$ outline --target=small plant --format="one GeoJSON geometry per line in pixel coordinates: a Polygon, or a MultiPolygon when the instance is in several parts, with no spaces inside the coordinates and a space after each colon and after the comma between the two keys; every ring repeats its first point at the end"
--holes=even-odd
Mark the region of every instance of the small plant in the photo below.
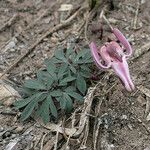
{"type": "Polygon", "coordinates": [[[25,82],[22,89],[24,96],[24,98],[20,100],[15,102],[14,105],[17,109],[23,109],[21,116],[21,120],[23,121],[27,119],[33,113],[36,115],[41,117],[45,123],[49,122],[52,116],[56,118],[58,117],[58,109],[65,110],[66,112],[70,112],[73,108],[73,103],[76,101],[80,103],[84,102],[83,101],[83,96],[85,95],[87,88],[86,79],[91,77],[91,74],[90,65],[93,61],[91,57],[91,53],[89,49],[84,49],[78,52],[74,50],[76,48],[70,48],[66,50],[56,50],[54,56],[50,59],[45,60],[44,65],[45,63],[46,68],[37,72],[37,78],[33,80],[29,80],[25,81],[25,82]]]}
{"type": "Polygon", "coordinates": [[[123,34],[116,28],[111,28],[111,29],[113,33],[119,41],[120,42],[113,41],[105,43],[106,44],[99,49],[94,42],[91,42],[90,47],[93,58],[98,68],[103,69],[107,69],[111,67],[119,78],[124,86],[125,86],[126,90],[130,91],[130,92],[134,90],[135,88],[130,76],[129,69],[127,61],[128,58],[132,55],[133,51],[130,44],[123,34]]]}

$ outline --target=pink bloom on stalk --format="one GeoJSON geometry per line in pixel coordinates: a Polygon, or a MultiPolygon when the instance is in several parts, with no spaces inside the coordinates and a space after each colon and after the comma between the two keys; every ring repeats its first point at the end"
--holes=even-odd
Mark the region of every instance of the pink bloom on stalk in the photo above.
{"type": "Polygon", "coordinates": [[[115,28],[111,30],[113,33],[120,42],[120,44],[119,45],[116,41],[112,41],[108,43],[104,43],[106,44],[100,48],[100,49],[96,47],[96,45],[93,41],[90,45],[91,52],[95,62],[98,68],[103,69],[107,69],[111,67],[120,79],[127,90],[130,91],[134,90],[134,85],[131,79],[127,62],[127,59],[131,56],[132,52],[132,50],[131,46],[127,40],[124,36],[118,29],[115,28]]]}

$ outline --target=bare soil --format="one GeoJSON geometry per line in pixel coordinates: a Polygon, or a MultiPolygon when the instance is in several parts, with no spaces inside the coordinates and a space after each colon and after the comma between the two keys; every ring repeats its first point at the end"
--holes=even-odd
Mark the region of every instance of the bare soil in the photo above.
{"type": "MultiPolygon", "coordinates": [[[[102,39],[100,39],[100,24],[99,16],[103,8],[107,6],[106,15],[112,26],[118,28],[125,34],[132,46],[134,51],[134,55],[129,62],[131,76],[136,87],[135,91],[131,93],[128,93],[121,84],[114,74],[110,76],[105,81],[109,90],[104,96],[101,96],[102,93],[101,88],[97,88],[96,97],[93,101],[93,105],[90,113],[94,115],[97,114],[96,118],[91,116],[89,118],[89,126],[88,137],[85,145],[81,149],[81,144],[71,139],[67,147],[65,147],[67,140],[61,133],[57,140],[57,149],[71,149],[69,150],[79,149],[94,150],[94,125],[99,123],[99,127],[97,139],[96,150],[150,150],[150,50],[150,16],[150,0],[141,0],[139,4],[137,0],[107,0],[101,3],[100,7],[95,10],[95,16],[87,18],[90,9],[81,11],[71,23],[67,27],[63,28],[44,38],[34,47],[31,53],[27,53],[30,48],[35,43],[50,29],[61,23],[61,20],[65,20],[75,12],[80,7],[84,6],[87,1],[77,0],[4,0],[0,1],[0,74],[3,74],[10,66],[10,70],[3,77],[3,81],[12,85],[17,91],[25,79],[34,78],[37,70],[43,67],[43,61],[45,58],[52,57],[54,51],[58,45],[66,46],[68,42],[76,40],[78,38],[77,46],[80,48],[87,46],[87,42],[85,37],[84,30],[87,20],[87,37],[89,41],[95,41],[100,45],[105,42],[108,38],[112,38],[109,28],[105,22],[103,24],[104,33],[102,39]],[[73,11],[59,11],[61,4],[72,4],[73,8],[73,11]],[[14,63],[16,63],[18,58],[22,57],[26,52],[27,54],[17,65],[13,66],[14,63]],[[96,105],[100,104],[102,100],[98,114],[94,113],[96,105]],[[93,32],[93,28],[98,31],[93,32]]],[[[42,127],[37,121],[32,118],[23,123],[18,120],[19,112],[16,112],[11,105],[0,105],[0,149],[11,150],[27,150],[31,149],[38,150],[47,150],[54,149],[56,141],[56,133],[42,127]],[[17,144],[12,148],[8,147],[16,141],[17,144]]],[[[100,71],[100,79],[106,76],[107,73],[100,71]]],[[[82,144],[81,139],[78,139],[82,144]]]]}

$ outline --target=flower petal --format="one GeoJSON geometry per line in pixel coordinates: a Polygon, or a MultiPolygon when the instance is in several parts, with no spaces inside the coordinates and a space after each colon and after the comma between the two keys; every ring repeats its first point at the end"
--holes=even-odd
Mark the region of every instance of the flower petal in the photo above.
{"type": "Polygon", "coordinates": [[[105,69],[110,68],[111,64],[110,57],[108,57],[108,54],[106,52],[106,48],[107,47],[103,46],[100,51],[101,58],[100,57],[98,53],[98,50],[95,43],[93,41],[90,45],[91,52],[94,60],[98,68],[100,68],[105,69]],[[103,58],[104,60],[107,64],[108,65],[103,65],[100,61],[100,59],[103,58]]]}
{"type": "Polygon", "coordinates": [[[107,51],[109,54],[112,60],[116,61],[117,60],[121,62],[122,62],[122,58],[124,55],[123,50],[117,42],[113,41],[111,42],[106,45],[107,49],[107,51]]]}
{"type": "Polygon", "coordinates": [[[131,56],[133,51],[130,44],[123,34],[116,28],[115,27],[112,31],[116,37],[122,44],[124,47],[124,49],[125,47],[128,54],[125,56],[131,56]]]}
{"type": "Polygon", "coordinates": [[[124,61],[122,62],[114,62],[112,63],[112,67],[116,74],[121,80],[127,90],[131,92],[133,89],[134,91],[134,85],[131,79],[128,66],[125,55],[122,60],[124,61]]]}

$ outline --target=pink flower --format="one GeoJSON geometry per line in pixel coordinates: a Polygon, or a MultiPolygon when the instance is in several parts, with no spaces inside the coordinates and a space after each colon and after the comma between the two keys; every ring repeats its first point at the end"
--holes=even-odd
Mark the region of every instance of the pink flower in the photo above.
{"type": "Polygon", "coordinates": [[[120,42],[120,43],[115,42],[117,41],[112,41],[108,43],[104,43],[106,44],[100,48],[100,49],[96,47],[96,45],[93,41],[90,45],[91,52],[94,60],[98,68],[103,69],[107,69],[111,67],[120,79],[127,90],[130,91],[134,90],[134,85],[131,79],[127,62],[127,60],[132,54],[132,50],[131,46],[127,40],[124,36],[118,29],[115,28],[111,30],[113,33],[120,42]]]}

